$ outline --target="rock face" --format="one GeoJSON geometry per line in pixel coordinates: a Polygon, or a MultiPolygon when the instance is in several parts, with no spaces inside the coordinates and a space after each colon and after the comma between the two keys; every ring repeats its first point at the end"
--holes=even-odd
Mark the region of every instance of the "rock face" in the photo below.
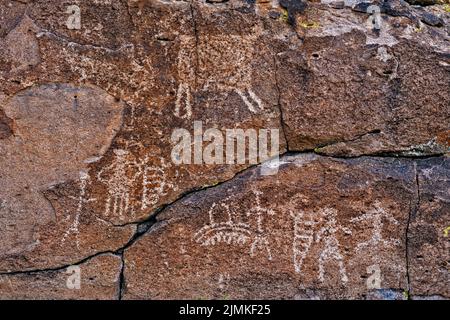
{"type": "Polygon", "coordinates": [[[68,299],[73,300],[77,299],[88,300],[110,300],[119,298],[119,289],[120,273],[122,266],[122,262],[120,257],[112,255],[100,255],[89,260],[81,264],[58,270],[33,272],[0,276],[0,289],[2,293],[1,299],[37,299],[41,300],[56,299],[68,299]]]}
{"type": "Polygon", "coordinates": [[[408,233],[410,270],[410,274],[412,294],[424,297],[429,296],[442,296],[447,297],[450,295],[448,283],[448,272],[450,257],[449,245],[450,229],[448,217],[450,210],[449,201],[449,182],[448,178],[449,166],[449,162],[442,159],[436,159],[432,161],[424,161],[418,164],[418,170],[417,183],[419,187],[418,192],[417,206],[411,218],[410,228],[410,232],[408,233]]]}
{"type": "Polygon", "coordinates": [[[261,177],[254,168],[220,186],[196,193],[169,207],[160,214],[155,227],[125,252],[125,275],[126,281],[125,298],[171,299],[202,298],[260,299],[287,298],[361,298],[367,295],[368,269],[372,268],[383,275],[382,288],[406,288],[405,238],[407,222],[415,196],[414,168],[411,161],[391,161],[363,158],[356,160],[337,160],[306,154],[281,159],[282,166],[276,178],[271,176],[261,177]]]}
{"type": "Polygon", "coordinates": [[[449,298],[449,203],[450,93],[449,13],[447,5],[413,6],[400,0],[366,3],[359,1],[215,1],[80,0],[75,2],[33,1],[1,1],[0,13],[0,299],[130,299],[205,298],[370,299],[449,298]],[[247,134],[242,140],[247,161],[238,161],[239,140],[236,147],[225,138],[231,130],[247,134]],[[73,288],[71,267],[81,271],[81,289],[73,288]],[[181,157],[173,152],[182,142],[188,152],[181,157]],[[213,140],[222,147],[211,150],[213,140]],[[251,138],[258,137],[258,143],[252,147],[251,138]],[[265,161],[274,156],[281,157],[279,161],[265,161]]]}

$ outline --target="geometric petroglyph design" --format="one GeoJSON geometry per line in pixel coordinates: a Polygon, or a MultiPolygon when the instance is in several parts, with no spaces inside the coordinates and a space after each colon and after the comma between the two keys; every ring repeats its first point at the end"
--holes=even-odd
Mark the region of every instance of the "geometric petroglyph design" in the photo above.
{"type": "Polygon", "coordinates": [[[221,92],[236,92],[251,112],[256,113],[263,110],[263,103],[256,93],[252,91],[251,85],[252,81],[252,64],[254,57],[254,45],[258,35],[253,34],[242,36],[231,35],[215,36],[205,35],[198,39],[190,36],[180,36],[180,48],[178,56],[178,66],[179,84],[174,115],[184,119],[189,119],[192,115],[192,95],[191,90],[215,90],[221,92]]]}
{"type": "Polygon", "coordinates": [[[268,260],[272,260],[272,256],[270,248],[270,243],[263,227],[263,217],[265,214],[274,215],[274,210],[263,208],[260,203],[260,192],[254,191],[256,206],[246,213],[247,216],[256,216],[256,225],[252,225],[241,221],[242,216],[238,215],[232,208],[231,197],[228,197],[218,204],[213,202],[209,210],[209,223],[200,229],[193,237],[194,241],[204,246],[212,246],[221,243],[240,246],[249,244],[250,248],[249,252],[251,257],[255,257],[257,249],[267,252],[268,260]],[[224,213],[226,218],[224,221],[224,213]]]}
{"type": "Polygon", "coordinates": [[[275,215],[275,211],[271,209],[264,208],[261,204],[260,197],[263,193],[259,191],[253,191],[254,197],[255,195],[255,200],[256,204],[251,208],[247,214],[247,216],[255,215],[257,218],[257,226],[250,252],[252,257],[256,255],[256,250],[260,249],[267,252],[268,258],[270,260],[272,260],[272,256],[270,248],[270,243],[264,228],[263,225],[264,215],[272,216],[275,215]]]}
{"type": "Polygon", "coordinates": [[[209,223],[200,229],[194,236],[195,242],[199,243],[203,246],[209,246],[221,243],[240,245],[244,245],[250,242],[251,236],[250,225],[238,221],[239,219],[235,211],[232,211],[229,204],[230,196],[218,204],[214,202],[211,206],[208,213],[209,215],[209,223]],[[224,213],[226,217],[225,222],[223,219],[224,213]]]}
{"type": "Polygon", "coordinates": [[[291,216],[294,221],[294,229],[293,252],[293,260],[295,272],[300,273],[304,260],[307,256],[311,246],[314,240],[314,232],[313,227],[318,223],[312,218],[310,213],[306,213],[302,211],[295,213],[291,211],[291,216]]]}
{"type": "MultiPolygon", "coordinates": [[[[115,157],[111,165],[105,167],[100,170],[97,175],[97,179],[108,187],[108,193],[105,206],[104,216],[109,216],[118,217],[122,220],[128,215],[135,216],[134,206],[131,205],[131,197],[137,188],[137,185],[142,186],[141,200],[135,200],[140,203],[141,210],[146,209],[158,203],[161,197],[167,195],[171,190],[175,191],[179,188],[168,180],[167,173],[167,169],[171,167],[169,163],[168,165],[162,157],[157,165],[150,161],[150,159],[147,155],[141,162],[130,152],[123,149],[115,149],[114,152],[115,157]]],[[[140,144],[127,144],[128,147],[140,144]]],[[[178,176],[178,170],[174,173],[178,176]]]]}
{"type": "MultiPolygon", "coordinates": [[[[174,191],[178,190],[178,187],[169,181],[166,171],[170,167],[169,163],[168,165],[162,157],[158,166],[153,165],[149,166],[145,166],[143,170],[143,190],[141,208],[146,209],[158,203],[161,197],[167,195],[170,191],[174,191]]],[[[144,161],[144,164],[147,164],[149,159],[147,157],[144,161]]]]}

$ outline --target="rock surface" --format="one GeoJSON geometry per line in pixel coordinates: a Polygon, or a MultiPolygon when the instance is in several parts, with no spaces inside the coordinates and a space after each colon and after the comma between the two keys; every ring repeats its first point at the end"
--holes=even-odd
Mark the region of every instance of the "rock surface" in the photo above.
{"type": "Polygon", "coordinates": [[[407,222],[415,196],[415,182],[414,167],[411,161],[381,160],[366,158],[355,160],[335,160],[307,154],[281,158],[282,167],[276,177],[258,175],[257,169],[251,169],[231,181],[187,197],[159,214],[157,225],[125,252],[125,298],[154,299],[182,299],[193,298],[220,299],[228,297],[232,299],[361,298],[367,295],[368,267],[382,274],[382,289],[407,289],[406,277],[405,240],[407,222]]]}
{"type": "Polygon", "coordinates": [[[414,6],[400,0],[366,2],[358,1],[265,1],[141,0],[17,1],[0,1],[0,298],[52,299],[277,298],[353,298],[364,299],[449,298],[448,275],[449,190],[450,106],[450,53],[448,46],[450,31],[448,5],[414,6]],[[278,173],[262,176],[264,157],[242,163],[205,163],[192,156],[191,163],[175,164],[172,155],[174,129],[186,130],[191,136],[201,122],[202,132],[212,129],[224,136],[228,129],[279,130],[279,148],[269,155],[282,157],[278,173]],[[66,267],[80,265],[82,273],[81,290],[73,290],[66,287],[66,267]],[[369,10],[369,5],[378,5],[380,16],[369,10]]]}
{"type": "Polygon", "coordinates": [[[450,289],[448,283],[449,277],[450,251],[449,245],[450,229],[449,216],[450,208],[449,199],[450,184],[448,176],[450,162],[447,160],[438,159],[430,161],[419,162],[417,182],[419,188],[417,208],[411,218],[409,236],[408,240],[411,288],[411,294],[424,297],[429,296],[440,296],[448,298],[450,294],[450,289]]]}
{"type": "Polygon", "coordinates": [[[14,300],[21,299],[31,299],[46,300],[50,299],[91,300],[110,300],[119,298],[120,282],[120,273],[122,266],[122,262],[120,257],[112,255],[100,255],[89,260],[79,265],[74,265],[63,269],[57,270],[33,272],[28,273],[0,276],[0,290],[1,294],[0,299],[14,300]]]}

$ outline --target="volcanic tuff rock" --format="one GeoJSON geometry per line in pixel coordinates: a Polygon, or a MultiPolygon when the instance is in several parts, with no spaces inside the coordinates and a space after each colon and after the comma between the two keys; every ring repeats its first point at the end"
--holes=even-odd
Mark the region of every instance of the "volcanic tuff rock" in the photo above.
{"type": "Polygon", "coordinates": [[[0,298],[341,298],[402,299],[408,292],[411,298],[448,297],[449,222],[450,68],[448,5],[413,6],[403,1],[281,1],[279,5],[271,1],[44,0],[28,1],[0,0],[0,298]],[[225,134],[226,129],[280,129],[279,173],[265,177],[254,164],[174,164],[171,158],[173,130],[180,128],[193,132],[194,122],[201,120],[203,131],[214,128],[225,134]],[[81,290],[68,290],[66,268],[72,265],[81,267],[81,290]],[[370,4],[380,7],[380,17],[368,11],[370,4]]]}

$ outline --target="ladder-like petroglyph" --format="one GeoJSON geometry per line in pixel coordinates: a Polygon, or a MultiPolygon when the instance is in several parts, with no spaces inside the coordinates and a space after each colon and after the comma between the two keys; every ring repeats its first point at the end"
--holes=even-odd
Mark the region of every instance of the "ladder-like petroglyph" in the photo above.
{"type": "MultiPolygon", "coordinates": [[[[143,190],[141,208],[146,209],[157,204],[160,200],[161,197],[167,195],[171,191],[177,191],[178,187],[171,182],[170,181],[167,175],[167,171],[171,165],[165,162],[164,158],[160,158],[160,162],[159,165],[152,165],[146,166],[143,170],[143,190]]],[[[147,164],[149,160],[147,156],[144,160],[144,164],[147,164]]]]}
{"type": "Polygon", "coordinates": [[[101,169],[97,175],[98,180],[106,185],[108,189],[108,195],[106,199],[104,215],[107,217],[109,216],[118,217],[123,220],[128,213],[134,214],[134,211],[130,204],[130,195],[133,189],[134,184],[142,173],[142,163],[139,163],[129,151],[121,149],[114,149],[115,158],[112,164],[101,169]]]}
{"type": "Polygon", "coordinates": [[[294,221],[294,225],[293,252],[293,261],[295,272],[300,273],[302,270],[303,263],[308,254],[309,251],[314,240],[314,231],[312,228],[317,224],[311,216],[309,212],[300,211],[296,213],[291,211],[291,216],[294,221]]]}
{"type": "Polygon", "coordinates": [[[256,250],[262,250],[267,252],[268,259],[272,261],[272,255],[270,247],[270,242],[263,224],[264,219],[264,215],[271,216],[275,215],[275,211],[272,209],[268,209],[261,205],[261,198],[260,198],[263,193],[259,191],[253,191],[254,196],[256,204],[246,215],[249,216],[255,215],[257,218],[257,226],[250,252],[250,253],[253,258],[256,254],[256,250]]]}

